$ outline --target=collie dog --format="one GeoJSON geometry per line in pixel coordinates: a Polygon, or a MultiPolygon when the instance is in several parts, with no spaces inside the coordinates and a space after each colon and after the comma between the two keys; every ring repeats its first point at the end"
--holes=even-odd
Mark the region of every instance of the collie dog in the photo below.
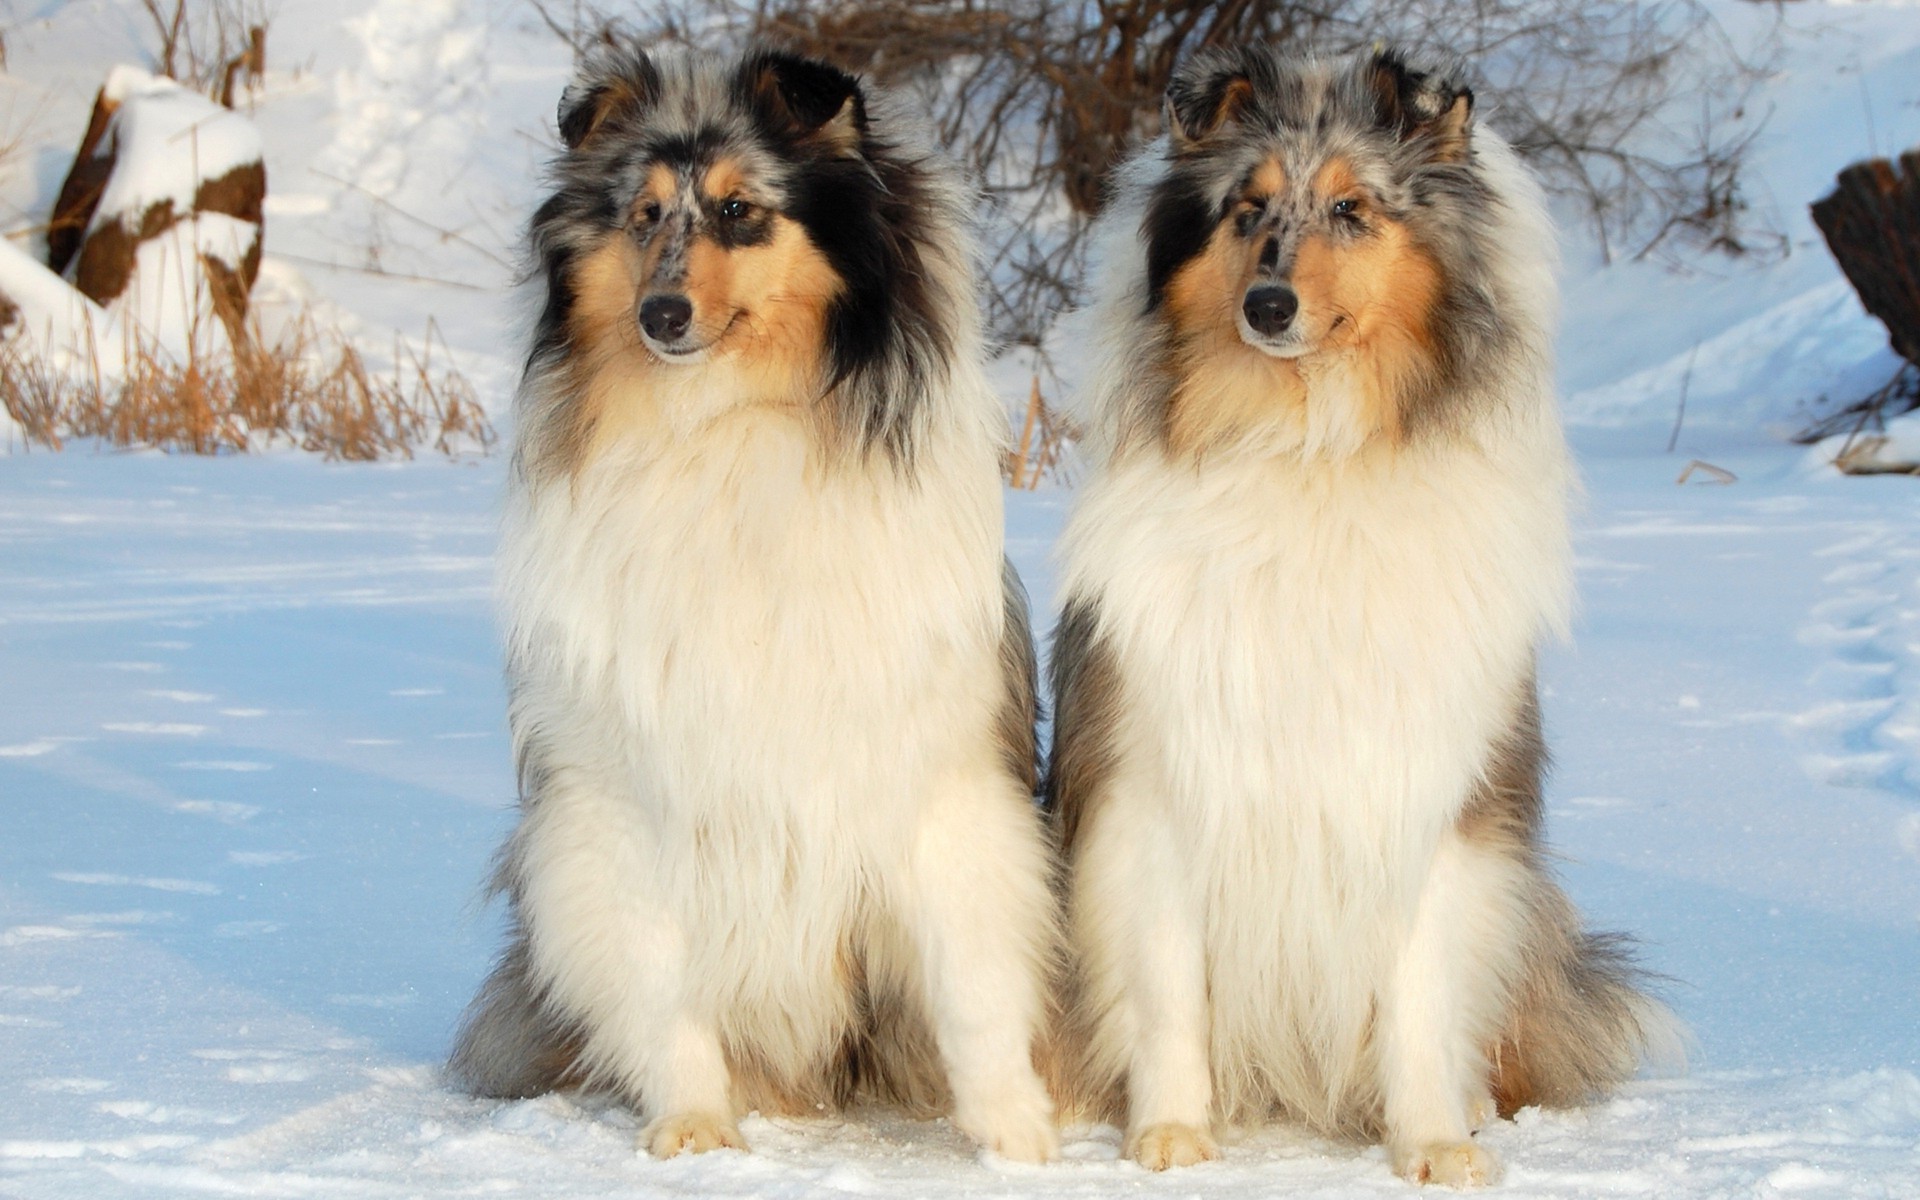
{"type": "Polygon", "coordinates": [[[475,1093],[513,1097],[571,1084],[612,1088],[643,1111],[640,1144],[656,1156],[743,1145],[736,1116],[751,1110],[805,1114],[873,1095],[940,1112],[991,1151],[1028,1161],[1056,1153],[1051,1103],[1032,1061],[1056,944],[1047,842],[1035,795],[1034,674],[1024,595],[1002,556],[1003,412],[984,379],[967,192],[905,115],[833,67],[769,51],[730,61],[613,48],[590,60],[562,99],[558,125],[567,147],[530,234],[545,293],[517,406],[517,442],[500,555],[521,812],[495,880],[511,904],[512,940],[461,1029],[450,1067],[475,1093]]]}
{"type": "Polygon", "coordinates": [[[1051,664],[1058,709],[1045,795],[1067,861],[1068,937],[1077,964],[1067,1018],[1069,1107],[1126,1121],[1129,1154],[1155,1169],[1214,1157],[1213,1127],[1283,1115],[1330,1133],[1384,1139],[1393,1168],[1409,1179],[1463,1185],[1493,1180],[1498,1164],[1470,1135],[1495,1110],[1584,1100],[1623,1080],[1666,1024],[1616,937],[1587,933],[1550,872],[1542,842],[1543,747],[1535,685],[1535,648],[1569,619],[1571,470],[1550,383],[1554,247],[1538,189],[1503,141],[1473,123],[1471,92],[1447,69],[1418,70],[1392,51],[1339,63],[1291,59],[1258,47],[1200,55],[1169,86],[1166,135],[1125,168],[1096,241],[1097,374],[1087,404],[1091,468],[1060,546],[1066,602],[1051,664]]]}

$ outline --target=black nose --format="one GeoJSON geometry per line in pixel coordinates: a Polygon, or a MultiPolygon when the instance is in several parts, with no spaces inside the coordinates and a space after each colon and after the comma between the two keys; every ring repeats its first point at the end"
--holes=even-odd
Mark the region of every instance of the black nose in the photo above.
{"type": "Polygon", "coordinates": [[[1244,314],[1251,328],[1262,336],[1271,336],[1286,330],[1296,314],[1300,305],[1297,295],[1291,288],[1271,285],[1256,287],[1248,291],[1243,302],[1244,314]]]}
{"type": "Polygon", "coordinates": [[[684,296],[670,294],[645,297],[639,308],[639,320],[647,336],[657,342],[670,343],[677,341],[685,334],[690,325],[693,313],[692,303],[684,296]]]}

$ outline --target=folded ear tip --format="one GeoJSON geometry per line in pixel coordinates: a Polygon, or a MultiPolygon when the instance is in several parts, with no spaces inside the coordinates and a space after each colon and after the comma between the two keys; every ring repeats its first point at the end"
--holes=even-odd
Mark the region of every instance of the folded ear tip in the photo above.
{"type": "Polygon", "coordinates": [[[1164,124],[1176,147],[1195,146],[1238,119],[1256,98],[1252,75],[1256,64],[1248,55],[1218,48],[1195,56],[1171,78],[1165,94],[1162,113],[1164,124]]]}
{"type": "Polygon", "coordinates": [[[827,62],[775,49],[764,49],[751,55],[745,63],[744,83],[755,104],[800,134],[826,133],[836,143],[863,137],[867,126],[865,94],[858,78],[827,62]]]}
{"type": "Polygon", "coordinates": [[[659,75],[651,59],[637,46],[608,45],[595,48],[583,57],[561,95],[556,112],[556,127],[569,150],[576,149],[617,110],[642,108],[651,103],[659,89],[659,75]]]}

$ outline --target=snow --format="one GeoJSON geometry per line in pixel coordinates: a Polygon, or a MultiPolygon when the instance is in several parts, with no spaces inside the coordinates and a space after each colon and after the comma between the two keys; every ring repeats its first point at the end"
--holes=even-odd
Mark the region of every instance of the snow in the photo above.
{"type": "Polygon", "coordinates": [[[154,237],[141,241],[135,251],[133,271],[125,291],[111,302],[108,311],[119,317],[123,326],[132,325],[146,344],[162,350],[176,362],[187,362],[195,352],[227,346],[226,328],[214,316],[213,297],[202,259],[213,259],[236,272],[261,233],[257,225],[222,213],[204,212],[172,225],[154,237]]]}
{"type": "MultiPolygon", "coordinates": [[[[654,1164],[632,1152],[633,1115],[595,1098],[478,1102],[448,1091],[435,1066],[498,932],[477,893],[512,791],[488,594],[493,511],[505,464],[342,467],[290,456],[224,460],[72,453],[15,455],[0,475],[0,797],[0,1058],[30,1100],[0,1119],[0,1195],[100,1197],[245,1192],[291,1195],[1106,1195],[1403,1194],[1379,1152],[1265,1129],[1191,1175],[1156,1178],[1118,1161],[1114,1130],[1077,1130],[1065,1164],[1042,1171],[981,1162],[950,1127],[873,1114],[836,1122],[748,1121],[756,1154],[654,1164]]],[[[1597,923],[1638,931],[1697,1040],[1692,1070],[1579,1113],[1529,1113],[1488,1133],[1520,1195],[1765,1195],[1822,1179],[1831,1195],[1907,1195],[1920,1157],[1920,868],[1915,742],[1920,739],[1920,499],[1904,481],[1813,476],[1777,447],[1724,457],[1738,485],[1674,487],[1678,457],[1592,450],[1579,554],[1586,615],[1576,641],[1547,658],[1547,715],[1558,758],[1550,815],[1573,892],[1597,923]]],[[[1046,555],[1070,496],[1048,489],[1012,496],[1010,548],[1044,607],[1052,591],[1046,555]]]]}
{"type": "MultiPolygon", "coordinates": [[[[0,456],[0,1060],[11,1103],[0,1107],[0,1197],[407,1196],[1407,1196],[1378,1151],[1269,1127],[1232,1141],[1222,1162],[1156,1177],[1120,1160],[1113,1129],[1070,1130],[1065,1162],[1040,1169],[981,1159],[949,1125],[872,1112],[812,1121],[747,1119],[753,1152],[654,1162],[633,1151],[634,1115],[595,1096],[480,1102],[448,1089],[437,1066],[500,934],[480,889],[513,798],[490,570],[504,460],[348,466],[288,453],[209,459],[77,449],[0,456]]],[[[1505,1194],[1547,1197],[1884,1197],[1920,1195],[1920,493],[1908,477],[1848,478],[1780,434],[1886,380],[1895,362],[1820,246],[1803,210],[1850,158],[1920,142],[1920,6],[1807,3],[1781,10],[1801,33],[1769,86],[1755,197],[1777,210],[1790,253],[1772,262],[1600,262],[1586,238],[1569,234],[1561,379],[1588,491],[1577,537],[1583,611],[1573,639],[1543,659],[1544,706],[1556,760],[1549,819],[1570,891],[1597,926],[1635,931],[1695,1038],[1689,1068],[1575,1113],[1524,1112],[1483,1135],[1509,1164],[1505,1194]],[[1674,482],[1695,458],[1732,473],[1733,483],[1674,482]]],[[[325,0],[274,14],[267,84],[254,106],[272,188],[258,305],[269,315],[310,307],[377,350],[432,316],[495,417],[504,415],[518,351],[515,236],[532,202],[568,55],[528,8],[505,0],[325,0]]],[[[45,213],[107,66],[141,58],[136,4],[90,0],[17,18],[0,94],[49,144],[0,181],[0,212],[45,213]]],[[[1009,496],[1009,547],[1047,628],[1055,595],[1049,551],[1072,494],[1055,483],[1009,496]]],[[[29,241],[0,246],[0,290],[32,277],[29,241]]],[[[997,371],[1012,410],[1023,411],[1030,366],[1011,358],[997,371]]],[[[1893,449],[1920,446],[1912,421],[1893,428],[1893,449]]]]}
{"type": "Polygon", "coordinates": [[[0,295],[9,298],[19,309],[18,328],[8,327],[3,336],[22,338],[40,359],[59,370],[90,362],[94,356],[85,352],[90,346],[98,350],[101,361],[111,363],[119,340],[117,321],[38,260],[5,239],[0,239],[0,295]]]}

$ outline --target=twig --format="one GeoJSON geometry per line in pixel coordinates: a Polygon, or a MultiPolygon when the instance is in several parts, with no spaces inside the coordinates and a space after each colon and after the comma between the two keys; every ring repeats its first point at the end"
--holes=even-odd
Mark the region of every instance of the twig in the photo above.
{"type": "Polygon", "coordinates": [[[457,232],[443,227],[409,212],[400,206],[357,183],[331,174],[318,168],[309,168],[314,174],[362,193],[379,204],[429,230],[441,235],[442,239],[455,241],[483,255],[502,267],[511,271],[516,269],[513,264],[500,257],[485,246],[457,232]]]}
{"type": "Polygon", "coordinates": [[[1845,431],[1851,440],[1871,425],[1876,429],[1884,428],[1885,417],[1910,411],[1920,403],[1920,367],[1904,362],[1889,381],[1866,396],[1815,422],[1795,436],[1793,440],[1801,444],[1811,444],[1845,431]]]}
{"type": "Polygon", "coordinates": [[[1669,454],[1674,452],[1684,419],[1686,403],[1691,378],[1700,343],[1696,342],[1690,352],[1680,390],[1676,418],[1666,450],[1669,454]]]}
{"type": "Polygon", "coordinates": [[[323,260],[282,251],[273,251],[270,256],[320,267],[382,277],[433,284],[478,292],[487,292],[497,290],[492,288],[458,281],[374,267],[363,267],[323,260]]]}
{"type": "Polygon", "coordinates": [[[1694,459],[1689,462],[1676,479],[1676,485],[1686,484],[1694,474],[1699,473],[1708,477],[1706,481],[1713,484],[1726,485],[1737,482],[1737,477],[1733,472],[1698,459],[1694,459]]]}

